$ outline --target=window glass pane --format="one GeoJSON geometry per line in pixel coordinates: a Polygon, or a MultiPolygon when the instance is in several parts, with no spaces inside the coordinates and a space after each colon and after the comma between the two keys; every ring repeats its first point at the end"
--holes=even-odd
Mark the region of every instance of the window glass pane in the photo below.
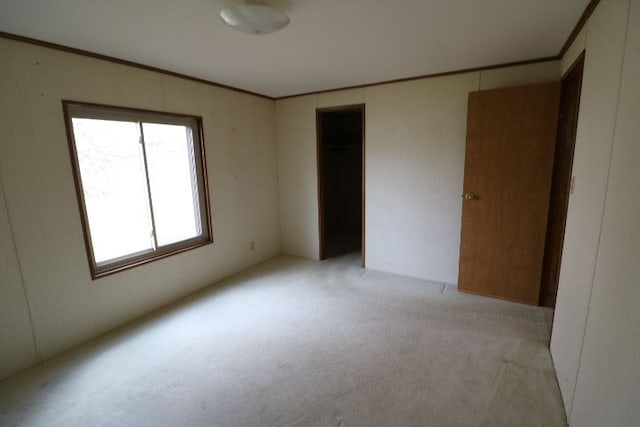
{"type": "Polygon", "coordinates": [[[109,260],[153,249],[148,199],[141,144],[139,142],[139,125],[133,122],[73,118],[72,122],[84,196],[95,260],[97,264],[109,260]]]}
{"type": "Polygon", "coordinates": [[[159,247],[201,235],[200,217],[198,201],[197,185],[192,135],[189,127],[177,125],[149,123],[143,123],[143,129],[147,160],[149,181],[156,227],[156,236],[159,247]]]}

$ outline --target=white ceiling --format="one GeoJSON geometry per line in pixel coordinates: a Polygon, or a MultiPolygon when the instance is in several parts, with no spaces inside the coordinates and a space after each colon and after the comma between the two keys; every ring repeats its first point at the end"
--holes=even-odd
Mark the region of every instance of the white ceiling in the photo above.
{"type": "Polygon", "coordinates": [[[229,0],[0,0],[0,31],[60,44],[168,70],[275,97],[510,62],[553,56],[558,53],[589,1],[583,0],[268,0],[265,2],[284,11],[290,16],[291,24],[276,34],[254,36],[238,32],[226,26],[218,16],[220,10],[239,1],[229,0]]]}

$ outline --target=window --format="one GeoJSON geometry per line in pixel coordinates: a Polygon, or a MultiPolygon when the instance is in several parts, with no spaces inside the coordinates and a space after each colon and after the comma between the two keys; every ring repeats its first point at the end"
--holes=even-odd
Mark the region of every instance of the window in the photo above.
{"type": "Polygon", "coordinates": [[[67,101],[63,101],[70,150],[91,273],[94,279],[105,275],[212,242],[201,119],[198,117],[67,101]]]}

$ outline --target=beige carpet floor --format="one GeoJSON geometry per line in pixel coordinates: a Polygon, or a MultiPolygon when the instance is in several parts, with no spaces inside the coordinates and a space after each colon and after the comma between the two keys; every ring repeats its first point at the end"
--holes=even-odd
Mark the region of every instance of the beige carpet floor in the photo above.
{"type": "Polygon", "coordinates": [[[317,262],[281,256],[248,270],[191,297],[34,368],[0,382],[0,426],[565,426],[566,420],[548,347],[551,310],[462,294],[452,286],[360,269],[358,253],[336,259],[317,262]]]}

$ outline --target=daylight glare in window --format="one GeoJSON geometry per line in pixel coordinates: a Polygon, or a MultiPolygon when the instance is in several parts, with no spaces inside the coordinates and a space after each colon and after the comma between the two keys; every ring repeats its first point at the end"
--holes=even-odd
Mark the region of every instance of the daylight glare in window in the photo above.
{"type": "Polygon", "coordinates": [[[199,122],[196,118],[82,104],[66,103],[65,106],[82,213],[88,238],[90,261],[95,276],[197,245],[210,242],[210,227],[208,223],[207,199],[199,122]]]}

